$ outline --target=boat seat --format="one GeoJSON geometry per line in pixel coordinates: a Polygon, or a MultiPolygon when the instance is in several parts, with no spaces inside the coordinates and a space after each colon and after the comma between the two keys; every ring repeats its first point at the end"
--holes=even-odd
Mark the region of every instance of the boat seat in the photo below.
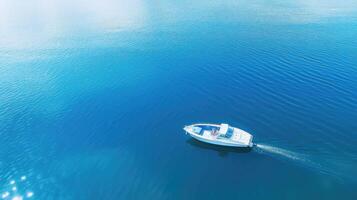
{"type": "Polygon", "coordinates": [[[210,138],[214,136],[211,135],[211,131],[207,130],[206,129],[203,133],[203,136],[207,138],[210,138]]]}

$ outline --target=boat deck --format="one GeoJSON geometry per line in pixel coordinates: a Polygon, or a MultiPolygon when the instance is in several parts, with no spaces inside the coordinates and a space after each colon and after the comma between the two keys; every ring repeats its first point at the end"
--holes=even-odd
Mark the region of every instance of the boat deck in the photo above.
{"type": "Polygon", "coordinates": [[[238,128],[232,127],[227,124],[220,124],[222,125],[214,124],[193,124],[195,125],[185,126],[184,130],[189,133],[193,137],[204,142],[220,145],[228,146],[232,146],[245,147],[252,146],[252,135],[238,128]]]}
{"type": "Polygon", "coordinates": [[[219,131],[219,127],[210,126],[206,125],[196,125],[198,126],[194,126],[200,128],[200,130],[198,131],[193,131],[196,133],[200,135],[204,136],[208,134],[211,134],[213,130],[214,131],[219,131]]]}

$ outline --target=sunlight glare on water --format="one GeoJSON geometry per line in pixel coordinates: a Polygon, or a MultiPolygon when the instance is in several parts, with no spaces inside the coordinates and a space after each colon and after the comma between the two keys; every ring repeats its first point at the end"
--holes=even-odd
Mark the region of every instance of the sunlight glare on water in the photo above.
{"type": "Polygon", "coordinates": [[[109,0],[98,1],[70,0],[1,0],[0,6],[0,197],[7,200],[16,198],[29,199],[235,199],[316,199],[333,200],[338,199],[355,200],[357,183],[357,123],[357,56],[357,1],[319,0],[270,0],[208,0],[187,1],[109,0]],[[253,150],[231,149],[193,142],[182,130],[182,126],[199,122],[228,123],[251,133],[258,144],[253,150]]]}
{"type": "Polygon", "coordinates": [[[13,179],[8,182],[8,184],[4,184],[1,180],[0,183],[1,191],[1,198],[4,199],[18,200],[29,199],[32,197],[33,197],[34,193],[31,191],[31,187],[28,186],[32,184],[29,184],[31,183],[26,181],[27,177],[22,175],[17,183],[16,180],[13,179]]]}

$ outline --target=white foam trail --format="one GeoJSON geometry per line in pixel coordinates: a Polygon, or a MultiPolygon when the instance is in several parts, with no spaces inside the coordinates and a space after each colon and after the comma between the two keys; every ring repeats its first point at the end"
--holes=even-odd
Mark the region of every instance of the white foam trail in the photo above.
{"type": "Polygon", "coordinates": [[[256,144],[256,147],[262,151],[272,153],[277,154],[286,158],[292,159],[295,160],[304,161],[306,160],[302,157],[304,156],[297,153],[280,148],[268,145],[262,144],[256,144]]]}
{"type": "Polygon", "coordinates": [[[311,161],[308,156],[290,151],[285,149],[272,146],[264,144],[255,144],[257,152],[263,153],[267,153],[280,156],[282,158],[289,159],[295,161],[296,161],[296,163],[308,168],[319,171],[321,173],[328,174],[334,176],[338,178],[338,174],[334,173],[333,171],[329,170],[322,166],[318,163],[311,161]]]}

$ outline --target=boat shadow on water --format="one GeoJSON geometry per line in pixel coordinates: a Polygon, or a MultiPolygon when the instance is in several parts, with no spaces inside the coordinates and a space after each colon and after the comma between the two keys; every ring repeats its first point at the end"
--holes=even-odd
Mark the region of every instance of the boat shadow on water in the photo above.
{"type": "Polygon", "coordinates": [[[206,149],[211,150],[218,152],[219,156],[224,157],[226,156],[230,153],[248,153],[252,151],[252,148],[248,148],[244,147],[245,148],[235,147],[230,147],[222,146],[206,143],[201,142],[196,140],[192,138],[191,138],[186,141],[188,144],[198,148],[206,149]]]}

